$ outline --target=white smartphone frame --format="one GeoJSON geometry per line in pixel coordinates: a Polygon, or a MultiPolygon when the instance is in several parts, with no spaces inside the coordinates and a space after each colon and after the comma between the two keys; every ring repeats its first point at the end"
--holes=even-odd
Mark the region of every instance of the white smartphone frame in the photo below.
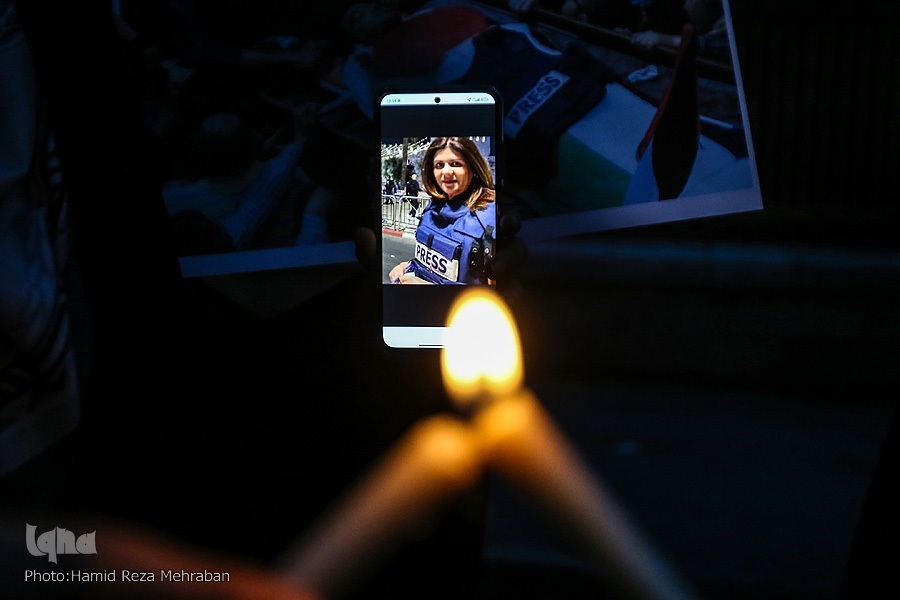
{"type": "MultiPolygon", "coordinates": [[[[490,157],[496,189],[499,190],[502,178],[502,100],[499,93],[489,87],[456,87],[446,86],[426,89],[384,90],[375,104],[379,154],[379,175],[383,168],[381,150],[385,148],[387,140],[406,137],[422,140],[451,136],[479,138],[481,144],[489,144],[492,153],[490,157]],[[468,119],[461,123],[447,116],[459,114],[452,109],[460,107],[467,111],[477,111],[477,125],[471,125],[468,119]],[[408,113],[388,113],[392,115],[411,114],[418,131],[406,130],[407,119],[390,118],[384,119],[384,111],[401,111],[405,109],[413,109],[408,113]]],[[[449,307],[455,297],[465,288],[465,284],[423,285],[392,285],[388,276],[390,261],[385,249],[385,236],[389,235],[396,241],[397,231],[387,232],[382,218],[382,232],[379,238],[379,254],[382,258],[381,289],[382,339],[388,348],[422,348],[439,349],[443,347],[446,313],[440,309],[449,307]],[[396,314],[402,306],[418,307],[409,320],[396,314]],[[435,310],[421,310],[424,305],[433,306],[435,310]]],[[[409,240],[411,248],[415,246],[414,232],[404,232],[400,237],[409,240]]],[[[496,200],[490,210],[499,211],[496,200]]],[[[378,185],[383,187],[383,179],[379,176],[378,185]]],[[[398,262],[405,260],[405,256],[397,256],[398,262]]],[[[379,206],[383,196],[379,192],[379,206]]]]}

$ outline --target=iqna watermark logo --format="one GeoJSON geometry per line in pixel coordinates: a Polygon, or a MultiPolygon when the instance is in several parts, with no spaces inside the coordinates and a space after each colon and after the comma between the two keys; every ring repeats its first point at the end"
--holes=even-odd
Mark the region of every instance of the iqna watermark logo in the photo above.
{"type": "Polygon", "coordinates": [[[96,545],[96,531],[80,535],[76,538],[75,533],[64,528],[57,527],[36,537],[37,527],[26,523],[26,546],[30,554],[34,556],[47,556],[50,563],[58,564],[57,555],[97,554],[96,545]]]}

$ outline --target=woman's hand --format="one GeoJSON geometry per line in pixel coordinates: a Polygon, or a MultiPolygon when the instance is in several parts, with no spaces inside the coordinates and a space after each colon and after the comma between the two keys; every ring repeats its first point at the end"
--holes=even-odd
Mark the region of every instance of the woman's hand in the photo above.
{"type": "Polygon", "coordinates": [[[406,285],[410,284],[421,285],[433,285],[432,283],[417,276],[413,272],[406,273],[405,271],[411,261],[406,261],[394,267],[389,273],[390,281],[395,284],[401,284],[406,285]]]}
{"type": "Polygon", "coordinates": [[[405,270],[409,265],[411,261],[405,261],[392,268],[389,274],[389,280],[393,283],[402,283],[402,279],[405,274],[405,270]]]}
{"type": "Polygon", "coordinates": [[[403,273],[395,283],[406,285],[434,285],[434,284],[426,280],[420,278],[413,273],[403,273]]]}

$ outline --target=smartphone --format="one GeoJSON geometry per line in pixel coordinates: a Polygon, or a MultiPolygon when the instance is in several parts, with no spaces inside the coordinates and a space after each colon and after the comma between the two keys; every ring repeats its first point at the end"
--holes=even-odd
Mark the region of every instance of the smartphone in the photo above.
{"type": "Polygon", "coordinates": [[[375,114],[380,166],[379,197],[381,221],[380,249],[381,261],[382,334],[385,345],[395,348],[442,348],[447,314],[454,300],[469,285],[494,285],[484,272],[484,265],[497,250],[498,197],[502,179],[502,99],[492,87],[447,87],[425,89],[387,90],[378,96],[375,114]]]}

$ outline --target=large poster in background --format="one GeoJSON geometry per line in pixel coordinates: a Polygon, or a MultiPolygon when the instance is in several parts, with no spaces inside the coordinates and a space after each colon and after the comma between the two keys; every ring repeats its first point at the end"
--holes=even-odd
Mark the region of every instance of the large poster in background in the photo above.
{"type": "Polygon", "coordinates": [[[505,108],[503,141],[507,158],[503,202],[524,216],[522,238],[531,243],[582,233],[762,209],[728,1],[700,0],[613,3],[518,0],[468,1],[336,2],[325,7],[269,0],[259,3],[170,2],[140,11],[141,0],[132,0],[115,17],[141,83],[142,116],[159,154],[162,190],[185,277],[353,262],[353,231],[370,223],[369,215],[391,184],[377,166],[379,148],[372,117],[377,95],[387,87],[416,87],[445,83],[491,85],[502,94],[505,108]]]}
{"type": "MultiPolygon", "coordinates": [[[[634,53],[594,45],[591,54],[612,70],[600,100],[582,108],[577,119],[558,134],[551,158],[553,166],[543,185],[523,189],[522,196],[534,218],[525,224],[524,236],[533,241],[579,233],[763,209],[728,3],[688,2],[685,6],[700,6],[707,14],[696,14],[696,22],[658,24],[662,32],[649,29],[621,34],[634,53]]],[[[531,104],[553,102],[553,95],[545,101],[538,85],[520,99],[526,117],[540,120],[541,105],[530,114],[531,104]]],[[[520,117],[515,104],[509,115],[510,144],[515,147],[520,117]]]]}
{"type": "Polygon", "coordinates": [[[762,205],[728,1],[624,2],[617,11],[610,7],[616,3],[524,2],[452,2],[435,0],[398,26],[397,36],[357,50],[344,67],[344,82],[363,112],[369,110],[371,94],[380,86],[410,83],[487,83],[498,87],[505,101],[504,139],[508,159],[505,195],[525,218],[522,236],[532,242],[589,232],[762,209],[762,205]],[[454,40],[451,26],[436,28],[436,23],[467,23],[464,33],[454,40]],[[434,60],[423,59],[422,49],[435,48],[434,60]],[[509,10],[510,5],[526,6],[528,13],[509,10]],[[438,28],[444,32],[437,41],[430,38],[438,28]]]}

